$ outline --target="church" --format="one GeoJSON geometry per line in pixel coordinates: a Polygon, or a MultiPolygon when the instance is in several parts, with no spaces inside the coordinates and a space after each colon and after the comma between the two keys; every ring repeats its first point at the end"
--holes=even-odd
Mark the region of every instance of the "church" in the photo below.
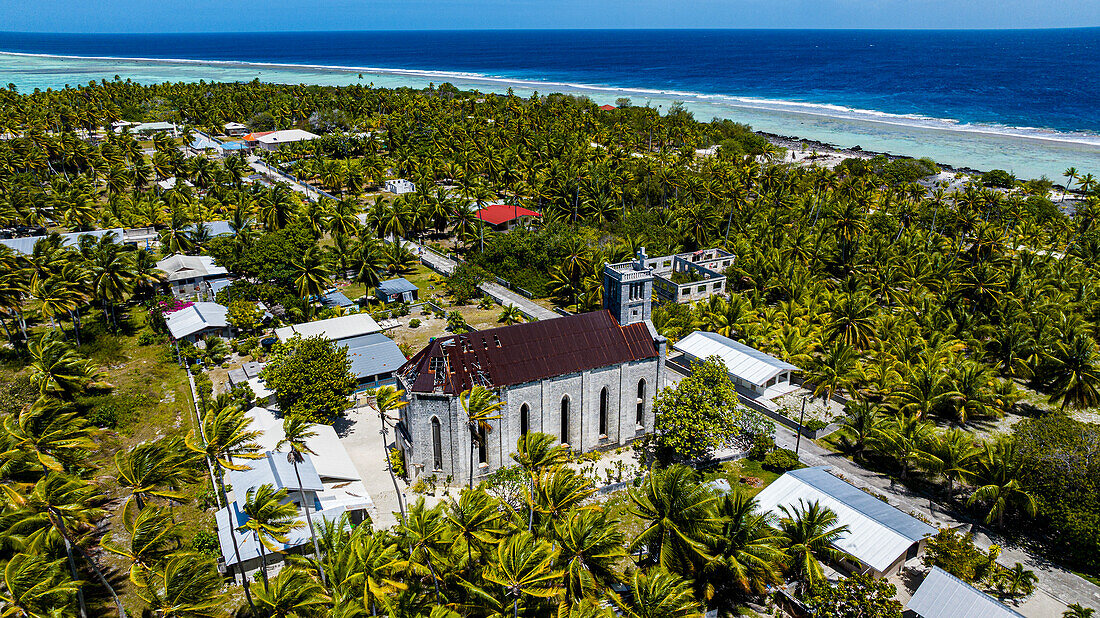
{"type": "Polygon", "coordinates": [[[510,457],[520,436],[533,431],[557,436],[562,444],[579,453],[623,446],[654,429],[653,402],[664,380],[667,340],[658,334],[650,319],[653,276],[643,249],[636,260],[603,266],[604,304],[603,310],[435,339],[397,371],[398,386],[405,391],[408,405],[402,409],[396,443],[403,452],[410,480],[431,475],[457,483],[468,477],[473,464],[475,480],[513,462],[510,457]],[[489,422],[492,430],[483,435],[477,452],[471,458],[471,436],[458,395],[475,384],[494,390],[504,405],[499,418],[489,422]]]}

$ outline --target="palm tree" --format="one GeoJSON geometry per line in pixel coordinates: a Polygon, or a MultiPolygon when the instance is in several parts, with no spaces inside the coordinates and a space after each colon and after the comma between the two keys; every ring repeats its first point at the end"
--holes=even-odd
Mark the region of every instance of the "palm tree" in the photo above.
{"type": "Polygon", "coordinates": [[[963,482],[971,478],[977,460],[983,449],[975,444],[971,433],[961,428],[956,427],[946,430],[941,436],[931,442],[928,450],[938,464],[934,471],[943,476],[948,482],[948,492],[953,493],[955,482],[963,482]]]}
{"type": "Polygon", "coordinates": [[[937,470],[940,463],[930,452],[930,447],[934,442],[935,437],[932,424],[915,415],[900,415],[884,423],[876,436],[876,449],[891,456],[900,467],[901,478],[906,479],[913,463],[926,469],[937,470]]]}
{"type": "Polygon", "coordinates": [[[716,498],[696,481],[693,469],[678,463],[663,470],[652,469],[639,488],[631,491],[628,512],[642,519],[645,527],[630,545],[631,552],[645,550],[645,562],[676,572],[687,573],[694,571],[694,563],[704,563],[712,558],[707,549],[718,529],[720,522],[715,513],[716,498]]]}
{"type": "Polygon", "coordinates": [[[325,580],[325,575],[322,563],[322,556],[311,517],[309,503],[302,484],[298,465],[303,462],[306,454],[313,455],[317,454],[307,445],[309,439],[317,436],[317,432],[313,430],[310,422],[300,417],[287,417],[283,420],[283,427],[284,437],[275,446],[276,451],[285,445],[288,447],[287,459],[293,465],[298,486],[299,497],[305,513],[306,523],[311,535],[314,548],[314,554],[317,561],[323,584],[325,580]]]}
{"type": "Polygon", "coordinates": [[[152,506],[148,506],[135,515],[129,510],[123,510],[123,529],[128,538],[125,544],[116,543],[113,539],[104,538],[101,545],[104,549],[125,559],[130,563],[130,581],[139,587],[146,584],[146,574],[170,555],[178,546],[183,526],[173,521],[173,517],[169,509],[152,506]]]}
{"type": "Polygon", "coordinates": [[[1061,198],[1060,203],[1064,202],[1065,196],[1069,189],[1073,184],[1078,175],[1078,170],[1074,167],[1071,166],[1064,171],[1063,174],[1067,179],[1066,190],[1063,191],[1061,198]]]}
{"type": "Polygon", "coordinates": [[[1100,401],[1100,370],[1097,366],[1100,360],[1096,344],[1088,335],[1078,334],[1068,343],[1061,341],[1055,342],[1054,350],[1051,355],[1053,383],[1051,402],[1060,402],[1063,410],[1067,407],[1083,408],[1097,405],[1100,401]]]}
{"type": "Polygon", "coordinates": [[[303,523],[297,520],[297,507],[291,502],[287,501],[287,492],[284,488],[276,490],[272,484],[264,484],[248,489],[242,511],[247,518],[241,528],[251,531],[259,544],[261,560],[261,573],[265,589],[268,589],[267,566],[267,551],[281,552],[281,548],[274,543],[286,544],[289,540],[287,535],[290,531],[302,527],[303,523]]]}
{"type": "Polygon", "coordinates": [[[1087,608],[1077,603],[1075,603],[1068,606],[1068,608],[1062,615],[1063,618],[1091,618],[1095,615],[1095,610],[1091,608],[1087,608]]]}
{"type": "Polygon", "coordinates": [[[129,451],[119,451],[115,455],[117,474],[116,479],[119,485],[131,492],[126,505],[133,499],[139,510],[144,509],[146,496],[154,496],[179,502],[187,502],[187,496],[179,490],[184,486],[196,482],[200,476],[197,466],[197,457],[185,447],[183,439],[170,436],[155,441],[139,443],[129,451]]]}
{"type": "Polygon", "coordinates": [[[431,578],[435,592],[435,598],[438,603],[440,599],[439,573],[435,565],[443,563],[446,550],[451,546],[450,534],[441,504],[428,509],[422,496],[398,521],[397,532],[407,549],[409,571],[426,571],[431,578]]]}
{"type": "MultiPolygon", "coordinates": [[[[389,426],[397,422],[397,418],[392,418],[390,414],[396,414],[409,403],[403,400],[404,392],[391,385],[387,385],[368,392],[368,396],[379,416],[381,425],[380,434],[382,438],[384,451],[388,448],[388,432],[389,426]]],[[[387,468],[396,492],[401,516],[405,515],[404,499],[393,470],[392,461],[387,457],[387,468]]]]}
{"type": "Polygon", "coordinates": [[[694,597],[690,587],[684,580],[662,568],[655,568],[647,571],[639,570],[634,571],[630,584],[631,593],[628,602],[616,595],[611,598],[616,607],[628,618],[697,618],[702,612],[703,608],[694,597]]]}
{"type": "Polygon", "coordinates": [[[836,548],[835,543],[848,532],[848,526],[838,524],[838,519],[835,512],[816,501],[807,504],[800,498],[798,506],[780,505],[783,517],[780,521],[780,528],[787,541],[788,568],[792,575],[806,586],[811,586],[825,581],[821,560],[837,561],[847,556],[846,552],[836,548]]]}
{"type": "MultiPolygon", "coordinates": [[[[52,471],[37,481],[28,493],[7,484],[0,484],[0,489],[6,494],[9,505],[6,534],[19,541],[19,550],[41,555],[59,536],[64,546],[73,580],[79,580],[73,550],[81,554],[113,599],[119,618],[125,618],[126,614],[115,591],[93,558],[82,547],[75,533],[92,529],[95,521],[103,516],[104,511],[94,505],[103,499],[98,490],[89,483],[52,471]]],[[[82,616],[87,616],[83,598],[83,585],[78,583],[77,594],[82,616]]]]}
{"type": "Polygon", "coordinates": [[[92,439],[93,432],[86,421],[75,412],[66,412],[52,400],[40,398],[17,415],[4,416],[2,423],[3,433],[0,438],[4,451],[2,458],[11,460],[17,452],[25,455],[29,463],[37,464],[45,474],[50,471],[63,472],[77,462],[85,452],[94,450],[97,445],[92,439]]]}
{"type": "Polygon", "coordinates": [[[807,373],[806,380],[814,385],[813,397],[822,396],[828,409],[832,404],[832,397],[839,390],[847,390],[850,396],[855,394],[855,384],[859,377],[859,370],[858,357],[854,348],[842,342],[838,341],[828,346],[807,373]]]}
{"type": "Polygon", "coordinates": [[[303,255],[301,259],[292,261],[291,265],[295,275],[294,284],[299,296],[307,300],[313,297],[322,295],[332,284],[328,270],[324,265],[319,251],[314,247],[310,247],[303,255]]]}
{"type": "Polygon", "coordinates": [[[873,442],[882,430],[885,419],[879,406],[866,402],[860,402],[852,401],[847,408],[847,414],[843,421],[839,432],[842,444],[846,452],[851,454],[858,459],[862,457],[868,445],[873,442]]]}
{"type": "Polygon", "coordinates": [[[588,597],[594,597],[608,589],[620,580],[617,564],[626,557],[623,534],[618,530],[619,522],[601,510],[574,510],[565,517],[554,522],[553,537],[560,550],[558,563],[563,572],[563,588],[569,604],[575,604],[588,597]]]}
{"type": "Polygon", "coordinates": [[[446,517],[455,533],[454,543],[456,547],[460,545],[465,547],[468,563],[472,563],[473,559],[472,553],[475,546],[481,555],[485,548],[495,544],[506,532],[502,519],[502,514],[497,503],[485,491],[465,489],[457,500],[452,500],[446,503],[446,517]]]}
{"type": "Polygon", "coordinates": [[[504,305],[498,318],[498,322],[504,323],[506,325],[511,325],[519,323],[523,321],[523,314],[516,305],[504,305]]]}
{"type": "Polygon", "coordinates": [[[477,465],[477,448],[487,448],[486,443],[488,434],[493,430],[489,420],[501,419],[501,415],[497,414],[504,406],[504,402],[500,401],[495,392],[480,385],[475,385],[459,394],[459,402],[467,417],[467,423],[471,438],[471,464],[469,478],[469,488],[472,489],[474,469],[477,465]]]}
{"type": "MultiPolygon", "coordinates": [[[[542,475],[544,471],[555,469],[571,461],[568,449],[562,446],[558,438],[544,433],[532,432],[518,438],[516,451],[511,454],[512,459],[523,468],[526,473],[529,496],[535,494],[534,485],[542,475]]],[[[534,500],[528,500],[529,514],[528,531],[533,531],[534,513],[534,500]]]]}
{"type": "Polygon", "coordinates": [[[379,604],[386,608],[388,595],[407,589],[408,585],[397,578],[397,573],[408,566],[408,561],[403,559],[392,537],[385,531],[371,531],[368,526],[358,526],[353,531],[348,545],[351,549],[354,570],[362,576],[362,599],[364,609],[369,609],[372,615],[377,615],[379,604]]]}
{"type": "Polygon", "coordinates": [[[36,387],[41,397],[48,395],[66,399],[70,399],[96,381],[99,376],[91,364],[65,342],[47,336],[43,336],[27,345],[30,354],[31,384],[36,387]]]}
{"type": "Polygon", "coordinates": [[[984,519],[987,524],[996,521],[997,528],[1002,528],[1004,515],[1011,505],[1018,507],[1031,517],[1037,513],[1037,504],[1035,498],[1021,486],[1019,478],[1025,462],[1018,454],[1015,442],[1008,438],[984,443],[984,452],[978,457],[973,474],[974,482],[978,487],[967,501],[967,505],[984,504],[988,509],[984,519]]]}
{"type": "Polygon", "coordinates": [[[256,605],[270,618],[310,618],[323,615],[325,610],[330,607],[330,601],[321,584],[309,576],[307,572],[298,568],[289,567],[281,570],[271,583],[270,587],[255,587],[256,605]]]}
{"type": "Polygon", "coordinates": [[[10,558],[4,567],[2,586],[0,586],[0,615],[13,618],[47,618],[60,615],[64,608],[71,607],[72,599],[78,589],[79,583],[65,577],[60,568],[61,561],[51,561],[43,556],[18,553],[10,558]]]}
{"type": "Polygon", "coordinates": [[[180,552],[173,555],[149,574],[143,586],[138,587],[137,593],[149,606],[158,618],[216,618],[224,615],[228,594],[223,591],[223,581],[213,561],[198,554],[187,552],[180,552]]]}
{"type": "Polygon", "coordinates": [[[995,585],[1000,593],[1010,596],[1029,596],[1034,590],[1038,577],[1033,571],[1026,569],[1022,563],[1016,562],[1011,569],[1000,568],[995,578],[995,585]]]}
{"type": "Polygon", "coordinates": [[[716,513],[721,522],[721,529],[714,537],[714,542],[710,550],[716,560],[707,564],[705,570],[706,580],[712,582],[709,587],[720,589],[731,585],[739,593],[762,594],[769,585],[781,583],[778,568],[785,558],[781,544],[784,540],[770,524],[771,516],[758,510],[757,501],[740,492],[719,497],[716,513]]]}
{"type": "Polygon", "coordinates": [[[527,532],[521,532],[512,536],[499,545],[484,576],[485,580],[502,586],[507,597],[512,599],[513,617],[518,617],[520,600],[529,598],[535,600],[552,598],[561,592],[560,580],[562,573],[554,567],[558,553],[549,542],[542,540],[527,532]]]}

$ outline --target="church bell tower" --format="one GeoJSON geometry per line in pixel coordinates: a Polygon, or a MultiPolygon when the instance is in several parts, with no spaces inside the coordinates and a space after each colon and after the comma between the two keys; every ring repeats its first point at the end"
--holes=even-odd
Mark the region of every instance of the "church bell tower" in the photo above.
{"type": "Polygon", "coordinates": [[[602,272],[604,308],[610,311],[621,326],[650,320],[652,311],[652,294],[653,278],[652,269],[647,263],[648,257],[643,246],[633,261],[614,264],[605,264],[602,272]]]}

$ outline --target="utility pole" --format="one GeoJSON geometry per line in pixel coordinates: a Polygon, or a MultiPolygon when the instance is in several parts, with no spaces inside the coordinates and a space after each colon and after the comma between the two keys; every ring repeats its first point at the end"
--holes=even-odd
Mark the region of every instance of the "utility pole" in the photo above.
{"type": "Polygon", "coordinates": [[[802,400],[800,418],[796,432],[797,432],[795,453],[798,454],[802,432],[803,423],[806,403],[806,397],[803,395],[802,400]]]}

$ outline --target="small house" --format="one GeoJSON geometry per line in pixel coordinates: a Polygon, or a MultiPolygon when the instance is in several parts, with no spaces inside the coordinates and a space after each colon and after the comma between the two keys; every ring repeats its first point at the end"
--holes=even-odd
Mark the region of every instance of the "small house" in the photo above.
{"type": "Polygon", "coordinates": [[[172,136],[178,135],[179,129],[176,124],[168,122],[151,122],[144,123],[131,127],[131,132],[141,135],[150,135],[154,133],[166,132],[172,136]]]}
{"type": "Polygon", "coordinates": [[[386,180],[384,185],[385,191],[398,195],[415,192],[416,188],[415,184],[408,180],[404,179],[394,179],[390,180],[386,180]]]}
{"type": "Polygon", "coordinates": [[[377,298],[384,303],[397,302],[411,303],[418,300],[418,287],[404,278],[396,278],[390,280],[384,281],[379,284],[376,289],[377,298]]]}
{"type": "Polygon", "coordinates": [[[507,231],[518,225],[528,225],[541,216],[539,213],[516,205],[494,204],[482,208],[474,214],[494,230],[500,232],[507,231]]]}
{"type": "Polygon", "coordinates": [[[232,137],[239,137],[245,135],[249,132],[247,126],[243,124],[235,122],[227,122],[223,127],[224,135],[232,137]]]}
{"type": "Polygon", "coordinates": [[[213,302],[197,302],[169,314],[165,318],[167,328],[173,339],[194,342],[209,335],[221,337],[228,336],[227,307],[213,302]]]}
{"type": "Polygon", "coordinates": [[[210,283],[214,280],[228,277],[228,270],[217,265],[211,256],[191,256],[179,254],[175,254],[157,262],[157,269],[167,274],[167,283],[173,296],[180,298],[194,297],[208,290],[210,283]]]}
{"type": "Polygon", "coordinates": [[[718,356],[725,365],[732,380],[740,393],[752,399],[770,400],[795,390],[795,386],[791,384],[791,373],[801,371],[798,367],[736,341],[718,334],[704,331],[695,331],[674,344],[673,348],[683,353],[689,362],[701,362],[712,356],[718,356]]]}
{"type": "Polygon", "coordinates": [[[907,604],[907,615],[914,615],[920,618],[1024,618],[1021,614],[942,569],[934,566],[926,576],[907,604]]]}
{"type": "Polygon", "coordinates": [[[316,139],[318,136],[310,132],[298,129],[291,129],[271,132],[260,135],[256,138],[257,147],[262,150],[275,151],[288,144],[316,139]]]}

